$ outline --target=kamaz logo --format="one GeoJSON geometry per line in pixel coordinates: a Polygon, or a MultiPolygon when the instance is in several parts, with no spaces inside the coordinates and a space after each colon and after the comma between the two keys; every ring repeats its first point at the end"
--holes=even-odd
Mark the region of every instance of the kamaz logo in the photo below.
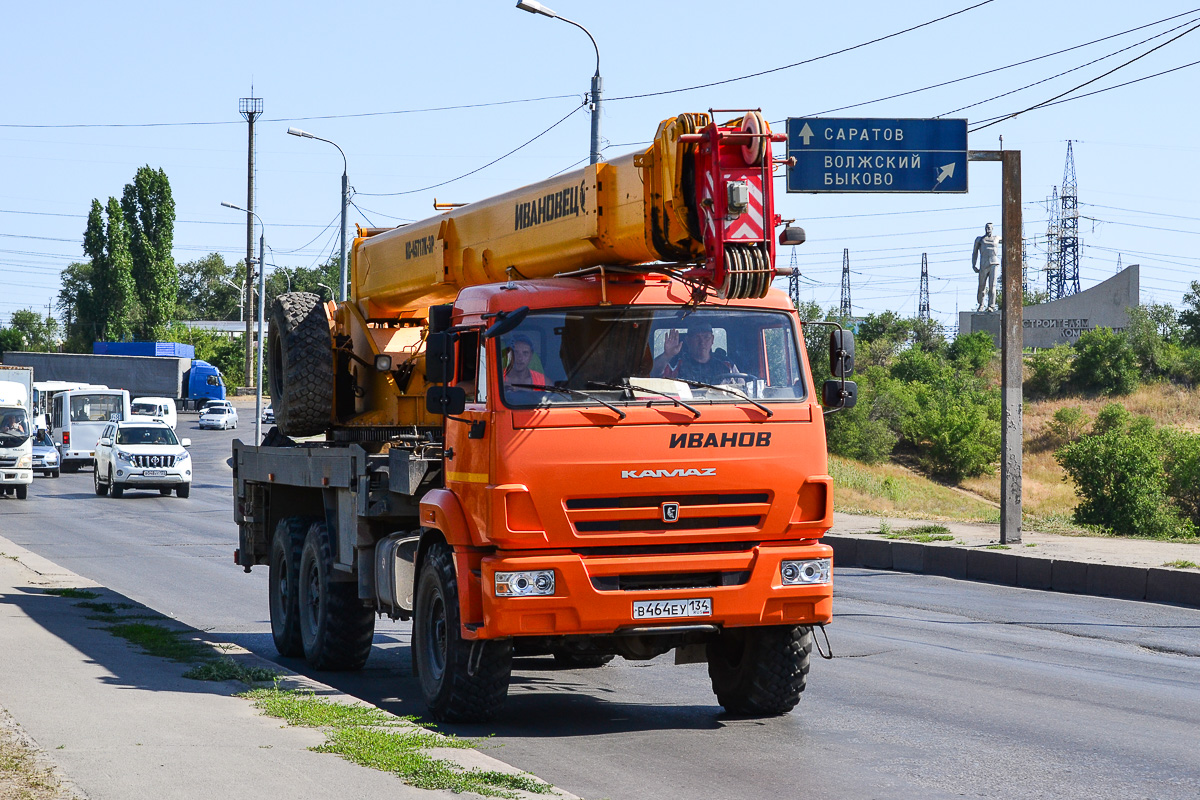
{"type": "Polygon", "coordinates": [[[435,236],[430,235],[405,242],[405,259],[408,260],[417,257],[427,256],[433,252],[435,244],[435,236]]]}
{"type": "Polygon", "coordinates": [[[716,476],[716,468],[677,468],[671,469],[622,470],[621,478],[655,478],[678,477],[693,477],[716,476]]]}

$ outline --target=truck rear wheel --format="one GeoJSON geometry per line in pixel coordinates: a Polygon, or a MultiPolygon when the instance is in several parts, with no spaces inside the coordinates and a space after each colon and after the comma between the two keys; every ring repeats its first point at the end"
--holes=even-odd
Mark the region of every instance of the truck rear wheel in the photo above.
{"type": "Polygon", "coordinates": [[[456,575],[451,552],[447,545],[433,545],[422,564],[415,595],[412,646],[412,662],[426,703],[433,717],[441,721],[487,721],[495,716],[507,697],[512,665],[512,643],[510,639],[467,641],[461,637],[456,575]]]}
{"type": "Polygon", "coordinates": [[[356,582],[333,580],[333,562],[331,537],[325,522],[315,522],[310,526],[301,551],[298,587],[299,625],[305,658],[312,667],[321,670],[356,670],[362,668],[369,656],[373,638],[374,612],[363,605],[358,596],[356,582]]]}
{"type": "Polygon", "coordinates": [[[275,646],[281,657],[301,657],[305,654],[300,629],[298,593],[300,562],[306,533],[314,520],[301,517],[288,517],[281,520],[276,527],[271,544],[269,563],[269,603],[272,634],[275,646]]]}
{"type": "Polygon", "coordinates": [[[272,304],[271,323],[268,334],[269,386],[278,429],[288,436],[308,436],[323,433],[330,427],[334,380],[332,342],[325,306],[316,294],[298,292],[281,294],[272,304]]]}
{"type": "Polygon", "coordinates": [[[772,626],[764,627],[724,629],[716,640],[707,645],[709,675],[718,701],[728,713],[760,716],[786,714],[797,705],[806,685],[812,647],[812,628],[805,626],[772,626]]]}

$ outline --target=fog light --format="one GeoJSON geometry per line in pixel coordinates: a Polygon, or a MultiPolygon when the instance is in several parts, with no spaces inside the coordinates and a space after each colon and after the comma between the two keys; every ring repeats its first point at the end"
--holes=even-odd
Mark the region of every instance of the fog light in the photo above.
{"type": "Polygon", "coordinates": [[[553,595],[555,590],[555,580],[553,570],[538,570],[534,571],[504,572],[495,572],[495,595],[504,597],[521,596],[553,595]]]}
{"type": "Polygon", "coordinates": [[[831,582],[831,559],[798,560],[786,560],[781,563],[781,580],[784,585],[806,585],[825,584],[831,582]]]}

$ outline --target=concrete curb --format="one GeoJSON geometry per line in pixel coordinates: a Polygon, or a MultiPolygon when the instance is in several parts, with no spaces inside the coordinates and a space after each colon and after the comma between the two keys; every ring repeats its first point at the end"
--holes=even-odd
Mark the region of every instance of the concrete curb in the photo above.
{"type": "Polygon", "coordinates": [[[875,536],[826,534],[821,540],[833,548],[835,566],[849,566],[919,573],[1033,589],[1200,607],[1200,571],[1157,567],[1131,566],[1051,558],[983,548],[885,539],[875,536]]]}

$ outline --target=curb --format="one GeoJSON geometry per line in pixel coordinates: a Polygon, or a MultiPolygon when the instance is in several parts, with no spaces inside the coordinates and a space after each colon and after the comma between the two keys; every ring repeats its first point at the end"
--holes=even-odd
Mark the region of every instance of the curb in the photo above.
{"type": "Polygon", "coordinates": [[[833,548],[835,565],[910,572],[1038,590],[1047,590],[1103,597],[1200,607],[1200,571],[1155,567],[1144,567],[1048,558],[986,549],[882,539],[877,537],[826,534],[821,540],[833,548]]]}

